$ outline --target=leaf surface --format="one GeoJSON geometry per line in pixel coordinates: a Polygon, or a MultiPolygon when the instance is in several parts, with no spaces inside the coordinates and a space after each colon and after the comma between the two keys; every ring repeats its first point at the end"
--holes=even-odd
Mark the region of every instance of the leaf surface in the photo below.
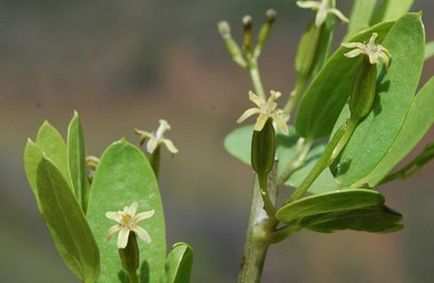
{"type": "Polygon", "coordinates": [[[111,241],[106,242],[108,229],[117,223],[105,217],[107,211],[118,211],[135,201],[139,203],[137,213],[154,209],[156,213],[150,218],[139,223],[151,236],[152,242],[148,244],[138,238],[141,264],[140,271],[141,282],[159,283],[164,277],[164,267],[166,254],[165,239],[165,225],[162,205],[157,182],[151,167],[145,156],[138,148],[122,139],[109,146],[103,154],[97,167],[90,191],[87,216],[101,253],[101,276],[99,282],[119,282],[120,278],[124,277],[116,243],[115,235],[111,241]]]}

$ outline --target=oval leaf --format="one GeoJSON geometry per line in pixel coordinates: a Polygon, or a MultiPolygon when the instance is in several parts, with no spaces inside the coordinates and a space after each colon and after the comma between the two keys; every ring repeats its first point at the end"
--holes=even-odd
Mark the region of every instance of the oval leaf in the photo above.
{"type": "Polygon", "coordinates": [[[371,172],[384,157],[390,149],[402,126],[418,85],[424,61],[424,45],[425,41],[423,25],[419,14],[408,14],[398,20],[386,37],[383,44],[392,54],[392,63],[386,73],[381,74],[377,86],[377,96],[372,111],[358,126],[351,137],[334,169],[342,186],[347,187],[360,187],[360,180],[371,172]]]}
{"type": "Polygon", "coordinates": [[[347,190],[331,192],[302,198],[281,207],[276,214],[277,219],[285,223],[290,223],[295,221],[299,222],[304,218],[310,216],[333,212],[347,211],[351,210],[364,208],[384,204],[384,197],[377,192],[370,190],[357,189],[355,190],[347,190]]]}
{"type": "Polygon", "coordinates": [[[58,168],[67,181],[70,183],[70,179],[68,171],[67,162],[67,152],[65,142],[58,130],[54,127],[46,120],[42,125],[39,130],[35,141],[37,145],[41,148],[44,153],[58,168]]]}
{"type": "Polygon", "coordinates": [[[307,217],[301,221],[300,225],[315,232],[328,233],[340,230],[349,230],[362,231],[376,233],[385,233],[394,232],[403,229],[402,219],[402,215],[383,205],[384,206],[377,206],[349,211],[348,212],[332,213],[307,217]]]}
{"type": "Polygon", "coordinates": [[[44,156],[38,166],[37,171],[37,186],[38,197],[40,204],[41,213],[50,229],[57,248],[63,249],[58,252],[63,256],[68,255],[64,260],[67,265],[85,282],[95,282],[98,278],[100,270],[99,254],[97,246],[88,224],[82,211],[73,194],[71,189],[56,165],[44,156]]]}
{"type": "MultiPolygon", "coordinates": [[[[297,114],[296,127],[298,133],[305,138],[315,139],[327,136],[330,134],[340,113],[346,102],[351,91],[354,76],[355,76],[360,58],[356,59],[349,59],[344,56],[348,49],[341,47],[336,51],[316,77],[306,91],[301,102],[299,110],[297,114]]],[[[393,25],[393,22],[387,22],[375,26],[362,32],[350,40],[358,42],[367,41],[374,32],[379,33],[378,42],[382,41],[393,25]]]]}
{"type": "Polygon", "coordinates": [[[157,182],[151,167],[143,153],[136,147],[123,140],[110,146],[103,154],[95,173],[90,192],[87,215],[90,225],[94,233],[101,255],[101,276],[99,282],[119,282],[124,275],[122,269],[115,238],[107,242],[107,231],[115,222],[106,218],[105,213],[109,211],[118,211],[134,202],[138,202],[138,212],[147,211],[152,209],[156,212],[152,217],[143,221],[139,225],[149,232],[152,240],[149,245],[138,238],[141,264],[140,270],[141,282],[160,282],[164,277],[164,265],[166,249],[165,244],[165,228],[163,211],[157,182]]]}
{"type": "Polygon", "coordinates": [[[192,264],[193,266],[193,257],[194,257],[192,248],[188,244],[184,243],[175,243],[173,248],[168,255],[166,261],[166,283],[190,283],[192,264]]]}

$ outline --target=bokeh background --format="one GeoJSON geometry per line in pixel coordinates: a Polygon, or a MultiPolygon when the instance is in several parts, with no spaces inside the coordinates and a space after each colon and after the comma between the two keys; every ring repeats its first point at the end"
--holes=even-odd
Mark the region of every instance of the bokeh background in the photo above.
{"type": "MultiPolygon", "coordinates": [[[[223,18],[231,22],[235,36],[240,35],[240,18],[248,12],[259,22],[266,8],[275,8],[278,13],[278,21],[260,62],[266,88],[288,92],[293,83],[293,60],[298,39],[313,14],[296,9],[295,1],[281,0],[200,1],[120,0],[69,1],[63,0],[0,0],[0,282],[78,282],[58,258],[44,223],[39,215],[23,171],[22,153],[27,136],[33,137],[42,121],[47,119],[60,129],[65,129],[74,109],[78,110],[83,119],[88,153],[98,155],[111,143],[123,136],[134,142],[138,141],[132,130],[136,127],[152,130],[156,127],[160,118],[167,118],[174,128],[169,134],[181,152],[174,158],[164,154],[161,189],[166,212],[168,243],[187,241],[193,245],[196,255],[192,282],[234,282],[238,271],[251,194],[252,174],[249,169],[225,153],[222,144],[225,134],[236,126],[235,121],[248,105],[247,92],[251,87],[246,73],[231,62],[216,31],[216,22],[223,18]]],[[[326,235],[302,232],[283,243],[270,249],[264,272],[264,282],[433,282],[434,266],[434,164],[430,164],[413,180],[393,183],[381,189],[387,195],[389,205],[404,213],[406,229],[398,233],[383,235],[348,232],[326,235]]],[[[418,0],[413,11],[424,9],[428,39],[434,39],[434,3],[429,0],[418,0]]],[[[434,60],[430,60],[424,70],[424,80],[434,73],[434,60]]],[[[338,1],[342,10],[348,15],[351,1],[338,1]]],[[[421,145],[434,138],[433,132],[421,145]]],[[[338,35],[346,29],[339,25],[338,35]]]]}

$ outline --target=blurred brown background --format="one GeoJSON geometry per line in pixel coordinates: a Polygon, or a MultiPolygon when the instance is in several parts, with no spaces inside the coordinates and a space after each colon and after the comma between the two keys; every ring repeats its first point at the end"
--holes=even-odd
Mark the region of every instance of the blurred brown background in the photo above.
{"type": "MultiPolygon", "coordinates": [[[[237,274],[249,209],[252,175],[249,169],[225,153],[222,144],[225,134],[236,126],[235,121],[248,105],[247,92],[251,87],[246,73],[231,62],[216,31],[216,22],[222,18],[231,21],[234,35],[240,35],[239,20],[247,12],[260,22],[266,9],[272,7],[278,11],[278,21],[260,62],[266,88],[288,92],[293,82],[293,59],[298,38],[312,14],[296,8],[294,1],[274,0],[211,1],[105,0],[86,1],[44,0],[0,0],[0,282],[78,282],[57,256],[44,223],[39,215],[23,172],[22,153],[26,138],[35,136],[38,127],[45,118],[64,131],[74,109],[78,110],[84,123],[88,154],[98,155],[112,142],[123,136],[136,143],[133,128],[154,129],[160,118],[167,118],[173,128],[169,135],[181,151],[174,159],[164,154],[161,187],[166,213],[169,246],[176,241],[186,241],[192,244],[196,255],[192,282],[234,282],[237,274]]],[[[265,267],[264,282],[433,282],[434,266],[434,164],[430,164],[414,180],[394,183],[381,190],[387,195],[389,205],[404,213],[406,229],[400,232],[386,235],[346,232],[330,235],[302,232],[278,246],[272,247],[265,267]]],[[[424,9],[428,39],[434,40],[434,2],[419,0],[413,10],[424,9]]],[[[434,59],[426,65],[424,80],[434,73],[434,59]]],[[[337,1],[347,16],[352,1],[337,1]]],[[[337,33],[342,35],[344,27],[340,26],[337,33]]]]}

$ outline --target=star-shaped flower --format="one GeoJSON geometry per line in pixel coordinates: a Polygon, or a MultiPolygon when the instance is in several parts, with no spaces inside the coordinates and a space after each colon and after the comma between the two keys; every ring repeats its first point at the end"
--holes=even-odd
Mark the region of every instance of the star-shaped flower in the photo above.
{"type": "Polygon", "coordinates": [[[257,107],[246,110],[237,121],[237,123],[241,123],[252,115],[259,114],[254,127],[254,131],[261,131],[265,124],[268,119],[271,118],[278,129],[284,134],[288,134],[288,128],[287,123],[289,116],[281,109],[277,109],[277,105],[276,100],[281,96],[281,92],[270,91],[270,96],[267,101],[261,97],[250,91],[249,94],[249,98],[257,107]]]}
{"type": "Polygon", "coordinates": [[[368,43],[353,42],[347,43],[343,43],[342,46],[346,48],[353,48],[355,49],[344,54],[346,57],[351,58],[355,57],[361,54],[367,55],[371,64],[378,64],[381,57],[387,67],[389,63],[391,56],[390,52],[380,44],[375,44],[375,41],[378,36],[378,33],[373,33],[368,43]]]}
{"type": "Polygon", "coordinates": [[[109,228],[107,235],[107,241],[109,241],[114,234],[118,233],[117,244],[118,249],[124,249],[127,245],[130,231],[134,233],[147,243],[151,243],[151,238],[148,232],[137,224],[143,220],[152,217],[156,211],[152,210],[148,211],[139,213],[136,215],[138,204],[137,202],[133,202],[130,206],[125,206],[123,211],[111,212],[106,212],[106,217],[119,223],[109,228]]]}
{"type": "Polygon", "coordinates": [[[167,148],[172,154],[177,154],[178,150],[174,145],[172,141],[164,137],[164,133],[172,128],[166,120],[159,120],[160,125],[156,131],[151,133],[146,131],[135,129],[136,134],[141,135],[140,144],[143,145],[146,140],[148,140],[146,148],[151,155],[160,144],[164,144],[167,148]]]}
{"type": "Polygon", "coordinates": [[[315,26],[319,27],[326,21],[328,13],[329,14],[334,14],[340,21],[344,22],[348,22],[350,20],[344,16],[342,12],[335,8],[331,8],[329,5],[329,0],[323,0],[319,2],[317,1],[297,1],[296,3],[299,7],[309,9],[316,11],[315,26]]]}

